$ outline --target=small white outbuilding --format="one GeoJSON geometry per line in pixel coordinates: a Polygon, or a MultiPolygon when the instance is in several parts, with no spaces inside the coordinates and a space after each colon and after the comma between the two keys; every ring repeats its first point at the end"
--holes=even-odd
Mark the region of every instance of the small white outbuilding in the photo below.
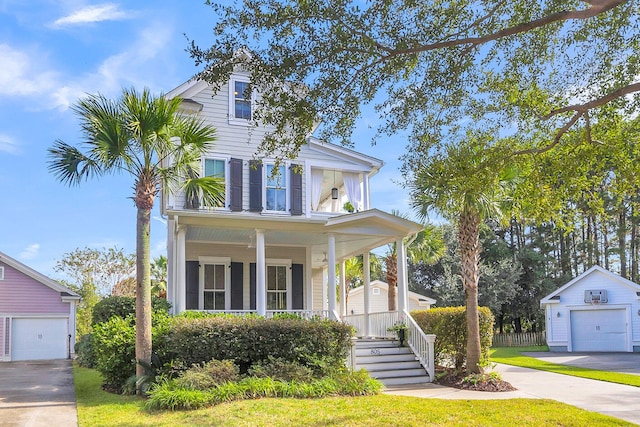
{"type": "MultiPolygon", "coordinates": [[[[370,313],[384,312],[388,312],[388,284],[379,280],[375,280],[370,283],[370,313]]],[[[350,315],[364,313],[364,286],[360,286],[349,291],[346,312],[350,315]]],[[[419,310],[426,310],[436,303],[434,299],[409,291],[407,297],[408,311],[419,310]]]]}
{"type": "Polygon", "coordinates": [[[547,343],[551,351],[586,352],[640,352],[640,285],[613,273],[599,266],[594,266],[542,299],[541,304],[545,311],[547,343]]]}

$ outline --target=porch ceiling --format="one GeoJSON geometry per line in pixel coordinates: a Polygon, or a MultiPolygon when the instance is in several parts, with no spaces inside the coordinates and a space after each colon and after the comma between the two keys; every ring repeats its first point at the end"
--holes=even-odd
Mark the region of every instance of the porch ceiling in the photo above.
{"type": "Polygon", "coordinates": [[[328,235],[332,233],[335,237],[336,261],[340,261],[363,253],[395,241],[399,238],[418,232],[422,229],[422,225],[376,210],[366,211],[329,218],[279,217],[271,217],[264,215],[249,217],[245,214],[200,216],[194,215],[176,217],[179,224],[187,225],[186,241],[248,246],[255,243],[255,229],[261,229],[264,233],[266,246],[302,247],[311,247],[312,264],[315,269],[326,264],[325,258],[328,251],[328,235]]]}

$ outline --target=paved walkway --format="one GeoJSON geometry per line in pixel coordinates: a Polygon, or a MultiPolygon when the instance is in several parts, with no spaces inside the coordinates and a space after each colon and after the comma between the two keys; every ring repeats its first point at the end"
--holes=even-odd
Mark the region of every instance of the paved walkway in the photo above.
{"type": "Polygon", "coordinates": [[[512,384],[518,390],[511,392],[479,392],[454,389],[433,384],[417,388],[400,388],[388,389],[385,393],[389,394],[431,398],[472,400],[477,399],[508,399],[515,398],[550,399],[569,404],[583,409],[608,415],[640,425],[640,388],[575,377],[508,365],[497,364],[496,370],[501,373],[504,380],[512,384]]]}
{"type": "Polygon", "coordinates": [[[71,360],[56,360],[50,361],[15,362],[0,363],[0,427],[74,427],[78,426],[77,419],[76,399],[73,378],[71,360]]]}

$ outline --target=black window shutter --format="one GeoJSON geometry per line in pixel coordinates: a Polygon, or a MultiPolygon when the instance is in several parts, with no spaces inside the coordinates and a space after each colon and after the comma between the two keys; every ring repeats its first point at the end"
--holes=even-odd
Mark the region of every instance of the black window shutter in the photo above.
{"type": "Polygon", "coordinates": [[[253,212],[260,212],[263,210],[262,199],[262,162],[255,160],[250,161],[249,176],[250,183],[249,186],[249,191],[250,205],[249,210],[253,212]]]}
{"type": "Polygon", "coordinates": [[[199,307],[199,261],[186,261],[186,278],[185,276],[186,291],[185,308],[188,310],[197,310],[199,307]]]}
{"type": "Polygon", "coordinates": [[[230,202],[229,207],[231,211],[242,211],[242,190],[243,192],[242,183],[243,172],[242,167],[243,162],[242,159],[238,159],[232,158],[230,161],[230,202]]]}
{"type": "Polygon", "coordinates": [[[256,310],[256,263],[250,263],[250,310],[256,310]]]}
{"type": "Polygon", "coordinates": [[[300,310],[304,308],[304,291],[303,268],[303,264],[292,264],[292,305],[292,310],[300,310]]]}
{"type": "Polygon", "coordinates": [[[292,164],[290,168],[290,195],[291,211],[291,215],[302,215],[303,212],[302,207],[302,174],[297,170],[300,169],[300,165],[292,164]]]}
{"type": "Polygon", "coordinates": [[[239,262],[231,262],[231,307],[229,307],[233,310],[243,310],[243,263],[239,262]]]}

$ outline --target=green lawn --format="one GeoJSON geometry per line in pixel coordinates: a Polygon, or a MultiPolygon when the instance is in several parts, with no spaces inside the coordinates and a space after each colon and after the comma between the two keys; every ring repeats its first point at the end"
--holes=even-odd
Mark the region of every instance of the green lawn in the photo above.
{"type": "Polygon", "coordinates": [[[535,369],[579,377],[635,386],[640,388],[640,376],[636,375],[611,372],[551,363],[520,354],[524,352],[549,351],[545,345],[541,347],[501,347],[491,349],[490,361],[494,362],[535,369]]]}
{"type": "Polygon", "coordinates": [[[508,425],[527,426],[553,425],[558,426],[631,426],[627,422],[550,400],[520,399],[498,400],[455,400],[427,399],[386,395],[362,397],[338,397],[318,399],[263,399],[234,402],[200,410],[190,411],[148,413],[143,408],[143,401],[137,397],[113,395],[102,390],[100,375],[95,371],[75,366],[74,376],[78,405],[79,427],[92,426],[417,426],[502,426],[508,425]]]}

